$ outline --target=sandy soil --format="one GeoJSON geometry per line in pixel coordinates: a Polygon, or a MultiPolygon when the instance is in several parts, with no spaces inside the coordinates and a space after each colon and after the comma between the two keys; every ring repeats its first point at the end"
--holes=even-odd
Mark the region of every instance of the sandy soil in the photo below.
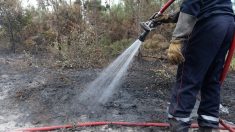
{"type": "MultiPolygon", "coordinates": [[[[115,92],[114,96],[105,104],[95,108],[92,110],[87,110],[86,107],[79,103],[78,96],[89,82],[90,82],[96,78],[101,69],[88,69],[79,71],[75,69],[54,69],[37,66],[31,63],[22,55],[0,55],[0,125],[0,131],[6,131],[18,128],[41,126],[56,125],[90,121],[120,121],[143,122],[166,122],[166,111],[170,94],[171,87],[174,82],[174,74],[172,71],[176,68],[159,61],[146,61],[136,59],[131,67],[128,71],[128,75],[124,79],[123,83],[115,92]]],[[[228,108],[230,113],[228,114],[222,113],[221,116],[228,121],[235,123],[235,73],[230,73],[226,82],[223,87],[222,94],[222,104],[228,108]]],[[[151,128],[127,128],[116,126],[105,126],[91,129],[83,128],[78,128],[75,130],[84,131],[90,130],[107,131],[157,131],[166,131],[165,129],[151,128]]],[[[72,129],[66,131],[73,131],[72,129]]]]}

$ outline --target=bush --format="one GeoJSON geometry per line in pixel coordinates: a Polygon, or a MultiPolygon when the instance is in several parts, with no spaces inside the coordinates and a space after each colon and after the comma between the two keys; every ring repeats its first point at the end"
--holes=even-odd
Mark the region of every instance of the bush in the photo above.
{"type": "Polygon", "coordinates": [[[113,43],[108,46],[106,46],[104,47],[104,51],[107,57],[108,55],[108,58],[113,58],[119,55],[127,48],[132,44],[133,40],[134,39],[123,39],[119,41],[117,41],[113,43]]]}

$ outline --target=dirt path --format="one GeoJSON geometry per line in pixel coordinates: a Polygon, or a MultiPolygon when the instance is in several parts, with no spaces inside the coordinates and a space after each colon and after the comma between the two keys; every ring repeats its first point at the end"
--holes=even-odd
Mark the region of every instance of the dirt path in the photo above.
{"type": "MultiPolygon", "coordinates": [[[[124,78],[124,82],[116,91],[114,95],[109,102],[90,111],[85,107],[79,103],[78,96],[88,83],[95,79],[97,75],[101,70],[99,69],[91,69],[79,71],[73,69],[67,70],[56,70],[47,68],[37,67],[31,64],[22,56],[8,56],[0,56],[0,109],[0,131],[8,130],[13,128],[17,128],[37,126],[42,126],[64,124],[89,121],[113,121],[152,122],[157,121],[162,122],[166,122],[166,111],[170,94],[171,87],[174,82],[174,76],[168,66],[162,65],[159,61],[155,62],[139,61],[136,60],[132,66],[128,71],[128,75],[124,78]]],[[[235,122],[235,87],[235,73],[230,74],[222,91],[223,98],[222,100],[223,104],[229,108],[230,115],[222,114],[222,117],[232,122],[235,122]]],[[[104,126],[100,129],[108,130],[123,129],[125,128],[120,128],[104,126]]],[[[133,128],[142,131],[153,130],[157,128],[133,128]]]]}

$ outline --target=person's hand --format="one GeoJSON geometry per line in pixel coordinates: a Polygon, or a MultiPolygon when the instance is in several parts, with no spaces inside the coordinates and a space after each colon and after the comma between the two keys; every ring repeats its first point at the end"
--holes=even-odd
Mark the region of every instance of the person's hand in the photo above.
{"type": "Polygon", "coordinates": [[[162,14],[160,15],[159,15],[155,17],[154,16],[154,20],[155,22],[164,23],[169,23],[169,14],[162,14]]]}
{"type": "Polygon", "coordinates": [[[168,50],[167,57],[168,55],[168,59],[171,64],[176,64],[174,65],[179,64],[180,64],[184,62],[185,60],[185,59],[182,53],[182,49],[183,45],[181,41],[179,40],[172,40],[168,50]]]}
{"type": "Polygon", "coordinates": [[[169,14],[164,14],[158,15],[154,17],[154,21],[158,23],[176,23],[178,20],[179,15],[179,11],[169,14]]]}

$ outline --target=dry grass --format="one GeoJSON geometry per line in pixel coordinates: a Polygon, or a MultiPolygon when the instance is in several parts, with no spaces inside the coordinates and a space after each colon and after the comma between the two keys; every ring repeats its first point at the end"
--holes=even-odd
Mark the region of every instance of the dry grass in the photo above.
{"type": "Polygon", "coordinates": [[[230,67],[232,71],[235,71],[235,57],[234,57],[231,63],[230,67]]]}

